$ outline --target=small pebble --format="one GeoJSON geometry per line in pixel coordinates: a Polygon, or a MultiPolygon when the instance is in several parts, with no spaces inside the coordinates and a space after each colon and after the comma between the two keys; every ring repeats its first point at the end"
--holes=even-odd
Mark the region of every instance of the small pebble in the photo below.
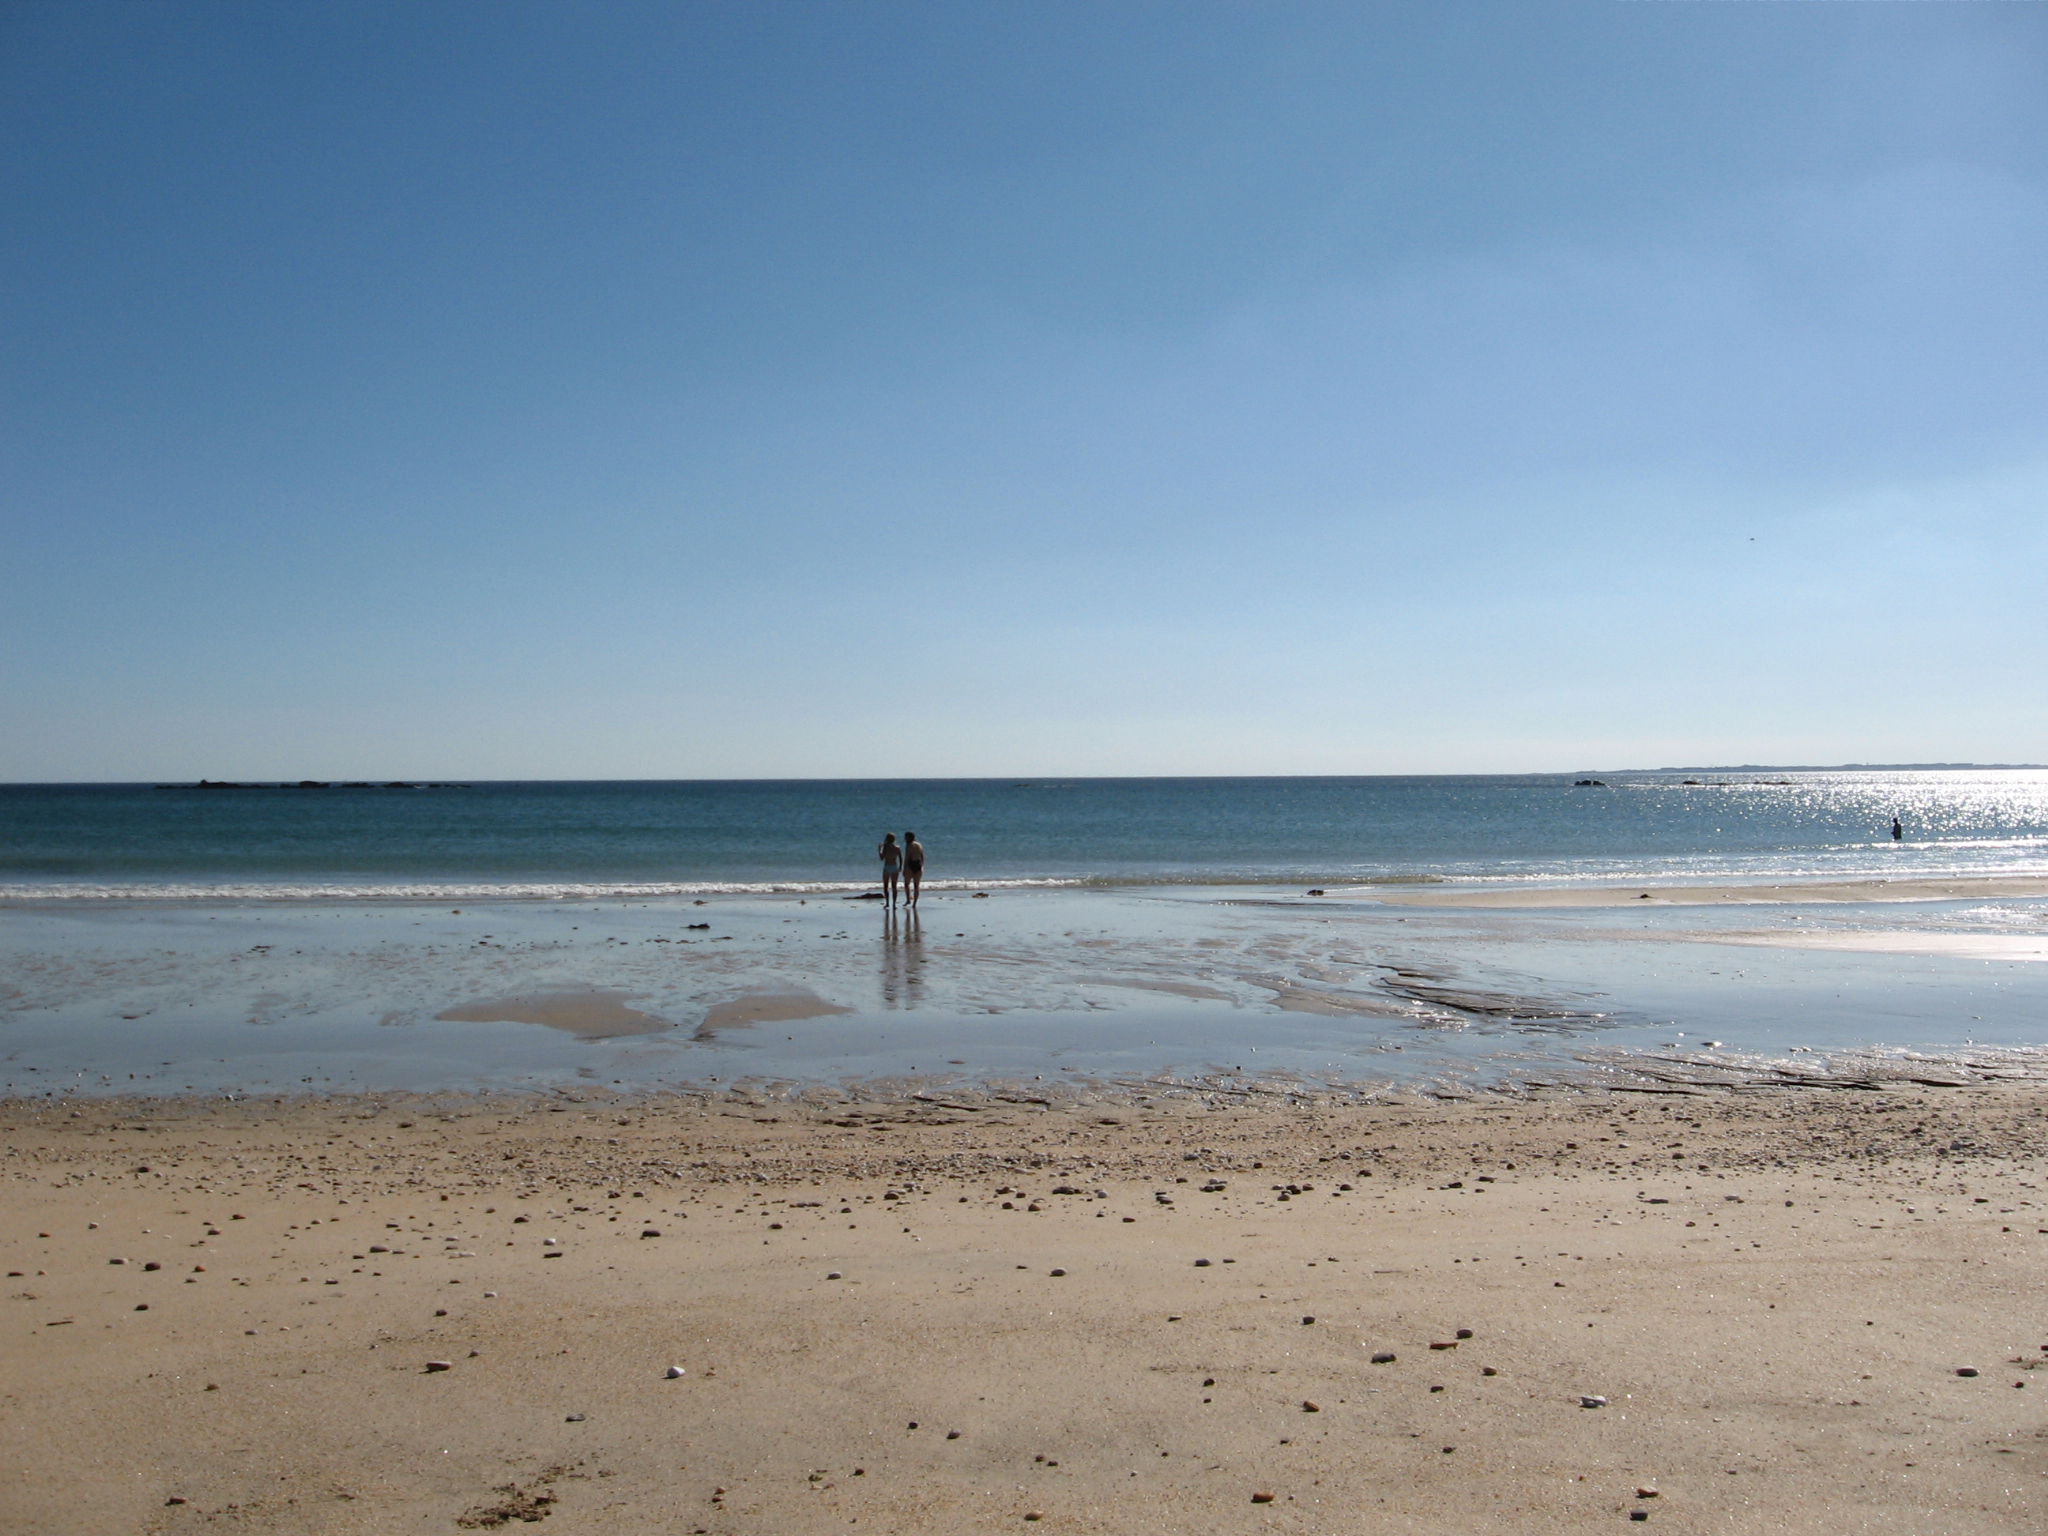
{"type": "Polygon", "coordinates": [[[1068,1272],[1062,1268],[1053,1268],[1048,1273],[1053,1277],[1064,1277],[1068,1272]]]}
{"type": "Polygon", "coordinates": [[[1260,1490],[1252,1493],[1251,1502],[1257,1504],[1270,1503],[1274,1501],[1275,1496],[1271,1491],[1260,1490]]]}
{"type": "Polygon", "coordinates": [[[1977,1377],[1980,1373],[1977,1368],[1967,1367],[1955,1369],[1955,1374],[1959,1377],[1972,1378],[1977,1377]]]}
{"type": "Polygon", "coordinates": [[[1609,1401],[1608,1397],[1597,1395],[1581,1395],[1580,1400],[1581,1408],[1595,1409],[1607,1406],[1609,1401]]]}
{"type": "Polygon", "coordinates": [[[681,1378],[686,1375],[685,1369],[678,1365],[671,1365],[664,1373],[665,1379],[671,1380],[681,1378]]]}
{"type": "Polygon", "coordinates": [[[838,1280],[844,1277],[841,1272],[833,1271],[835,1272],[828,1272],[825,1278],[828,1280],[838,1280]]]}
{"type": "Polygon", "coordinates": [[[1371,1363],[1378,1364],[1394,1363],[1397,1358],[1396,1353],[1389,1351],[1381,1351],[1370,1355],[1371,1363]]]}
{"type": "Polygon", "coordinates": [[[444,1372],[452,1369],[452,1362],[443,1360],[430,1360],[425,1363],[424,1370],[429,1373],[444,1372]]]}
{"type": "Polygon", "coordinates": [[[587,1416],[582,1412],[567,1414],[564,1422],[577,1423],[586,1421],[587,1416]]]}
{"type": "Polygon", "coordinates": [[[1303,1412],[1308,1413],[1319,1413],[1321,1409],[1319,1404],[1312,1400],[1303,1400],[1301,1407],[1303,1412]]]}

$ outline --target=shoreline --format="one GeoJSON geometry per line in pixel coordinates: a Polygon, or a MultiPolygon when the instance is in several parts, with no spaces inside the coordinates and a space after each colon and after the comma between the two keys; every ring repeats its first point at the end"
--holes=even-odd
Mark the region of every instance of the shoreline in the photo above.
{"type": "Polygon", "coordinates": [[[12,1275],[0,1337],[2,1524],[59,1535],[232,1529],[343,1536],[402,1528],[499,1528],[545,1516],[584,1533],[1005,1529],[1100,1533],[1356,1528],[1490,1534],[1648,1520],[1671,1532],[2036,1531],[2048,1513],[2036,1398],[2048,1385],[2028,1302],[2048,1243],[2048,1094],[2031,1084],[1954,1091],[1903,1083],[1851,1095],[1779,1088],[1678,1098],[1582,1091],[1443,1104],[1409,1093],[1378,1104],[860,1104],[415,1094],[227,1104],[146,1099],[0,1104],[0,1253],[12,1275]]]}
{"type": "MultiPolygon", "coordinates": [[[[1196,895],[1297,897],[1378,902],[1390,905],[1548,907],[1623,905],[1642,898],[1674,904],[1894,903],[1966,899],[2014,899],[2048,895],[2048,874],[1882,875],[1672,883],[1659,873],[1624,881],[1607,874],[1540,876],[1509,884],[1487,875],[1423,871],[1374,877],[1297,872],[1197,875],[935,877],[924,882],[925,894],[952,898],[1056,896],[1196,895]]],[[[880,885],[856,880],[546,881],[498,883],[449,879],[394,884],[363,880],[340,882],[0,882],[0,911],[37,912],[136,910],[181,911],[235,906],[319,909],[381,906],[430,908],[447,904],[560,906],[587,903],[789,901],[864,907],[882,902],[880,885]]]]}

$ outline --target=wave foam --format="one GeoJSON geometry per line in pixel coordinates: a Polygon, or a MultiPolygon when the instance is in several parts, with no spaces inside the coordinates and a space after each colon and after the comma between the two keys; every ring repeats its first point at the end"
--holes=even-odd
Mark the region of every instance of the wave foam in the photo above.
{"type": "MultiPolygon", "coordinates": [[[[1192,870],[930,879],[924,887],[933,892],[1262,888],[1273,889],[1388,887],[1426,885],[1555,886],[1596,889],[1643,884],[1774,884],[1867,879],[1954,879],[2048,876],[2048,859],[2011,857],[1978,861],[1812,860],[1769,861],[1696,859],[1644,863],[1512,864],[1481,868],[1451,863],[1433,870],[1192,870]]],[[[0,905],[247,903],[384,903],[626,901],[719,897],[850,896],[879,889],[874,882],[835,880],[388,880],[338,878],[323,880],[140,879],[0,881],[0,905]]],[[[2048,848],[2042,839],[1950,846],[2048,848]]]]}

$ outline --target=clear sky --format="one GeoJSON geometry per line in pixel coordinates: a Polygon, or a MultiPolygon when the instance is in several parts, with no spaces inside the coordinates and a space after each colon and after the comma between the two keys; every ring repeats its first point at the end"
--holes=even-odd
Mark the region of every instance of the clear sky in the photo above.
{"type": "Polygon", "coordinates": [[[239,4],[5,0],[0,35],[0,779],[1456,772],[1737,761],[2048,760],[2048,5],[2002,4],[1051,0],[239,4]]]}

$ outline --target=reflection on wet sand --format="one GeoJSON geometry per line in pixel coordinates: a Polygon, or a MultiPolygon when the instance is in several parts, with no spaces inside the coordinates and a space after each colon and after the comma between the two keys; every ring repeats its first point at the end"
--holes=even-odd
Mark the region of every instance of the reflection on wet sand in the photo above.
{"type": "Polygon", "coordinates": [[[1960,957],[1987,961],[2048,962],[2048,936],[2005,933],[1989,934],[1916,931],[1774,931],[1770,932],[1737,932],[1697,935],[1702,941],[1715,943],[1838,950],[1857,952],[1960,957]]]}
{"type": "Polygon", "coordinates": [[[922,928],[920,915],[915,907],[900,914],[894,907],[884,911],[881,959],[881,992],[884,1008],[889,1011],[917,1009],[924,999],[922,928]]]}
{"type": "Polygon", "coordinates": [[[625,1006],[626,993],[604,990],[544,992],[446,1008],[435,1015],[438,1020],[461,1022],[515,1022],[541,1025],[587,1039],[604,1039],[661,1032],[675,1027],[670,1021],[625,1006]]]}
{"type": "Polygon", "coordinates": [[[1389,891],[1389,882],[1374,882],[1330,893],[1336,898],[1376,900],[1388,905],[1457,908],[1574,908],[1628,906],[1638,902],[1683,905],[1781,905],[1793,903],[1876,903],[2039,898],[2048,895],[2048,876],[1900,878],[1719,885],[1521,886],[1389,891]]]}

